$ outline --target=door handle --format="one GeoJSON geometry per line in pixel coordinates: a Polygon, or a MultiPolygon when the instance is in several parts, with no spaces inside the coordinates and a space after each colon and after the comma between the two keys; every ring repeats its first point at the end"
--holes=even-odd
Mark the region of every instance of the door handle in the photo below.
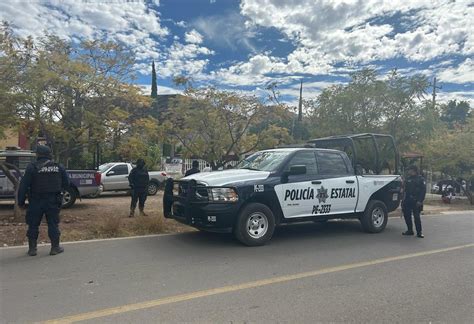
{"type": "Polygon", "coordinates": [[[355,183],[355,181],[353,180],[346,180],[346,183],[351,184],[355,183]]]}
{"type": "Polygon", "coordinates": [[[313,184],[321,184],[322,182],[317,180],[315,181],[310,182],[313,184]]]}

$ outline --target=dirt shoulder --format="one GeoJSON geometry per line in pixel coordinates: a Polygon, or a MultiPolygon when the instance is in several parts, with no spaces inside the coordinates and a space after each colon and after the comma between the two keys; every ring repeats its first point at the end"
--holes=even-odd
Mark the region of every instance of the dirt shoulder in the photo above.
{"type": "MultiPolygon", "coordinates": [[[[181,224],[173,220],[165,219],[162,213],[162,193],[148,197],[145,209],[148,216],[144,217],[138,216],[138,209],[134,218],[129,218],[130,197],[124,194],[107,194],[95,199],[85,199],[76,202],[75,206],[61,211],[61,222],[60,227],[62,234],[62,241],[70,241],[85,240],[101,238],[122,237],[140,235],[167,233],[179,233],[193,230],[192,228],[181,224]]],[[[6,246],[26,244],[26,231],[27,227],[23,220],[16,223],[13,218],[13,206],[3,201],[0,205],[0,246],[6,246]]],[[[48,243],[46,220],[43,220],[40,230],[39,242],[48,243]]]]}

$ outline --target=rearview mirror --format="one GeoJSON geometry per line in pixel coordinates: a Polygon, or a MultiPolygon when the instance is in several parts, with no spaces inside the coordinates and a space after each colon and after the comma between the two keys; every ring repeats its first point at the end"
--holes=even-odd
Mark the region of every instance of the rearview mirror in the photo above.
{"type": "Polygon", "coordinates": [[[305,165],[295,165],[290,167],[288,175],[301,175],[306,174],[307,170],[305,165]]]}
{"type": "Polygon", "coordinates": [[[107,171],[106,176],[110,176],[115,174],[115,170],[114,172],[113,170],[108,172],[107,171]]]}

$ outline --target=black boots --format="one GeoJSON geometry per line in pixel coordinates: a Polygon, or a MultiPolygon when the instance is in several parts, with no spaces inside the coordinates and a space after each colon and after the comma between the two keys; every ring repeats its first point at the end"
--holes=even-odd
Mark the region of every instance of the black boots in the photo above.
{"type": "Polygon", "coordinates": [[[413,236],[414,234],[414,232],[409,230],[408,230],[404,232],[403,231],[402,235],[407,236],[413,236]]]}
{"type": "Polygon", "coordinates": [[[129,217],[134,217],[135,213],[135,208],[131,208],[130,211],[129,217]]]}
{"type": "Polygon", "coordinates": [[[418,233],[417,236],[419,238],[424,238],[424,235],[422,233],[418,233]]]}
{"type": "Polygon", "coordinates": [[[33,239],[28,239],[29,250],[28,250],[27,254],[30,256],[36,256],[37,254],[37,241],[33,239]]]}
{"type": "Polygon", "coordinates": [[[139,208],[139,215],[142,216],[149,216],[144,212],[144,208],[140,207],[139,208]]]}
{"type": "Polygon", "coordinates": [[[51,241],[51,246],[50,255],[56,255],[60,253],[64,252],[64,248],[59,245],[59,237],[58,239],[52,240],[51,241]]]}

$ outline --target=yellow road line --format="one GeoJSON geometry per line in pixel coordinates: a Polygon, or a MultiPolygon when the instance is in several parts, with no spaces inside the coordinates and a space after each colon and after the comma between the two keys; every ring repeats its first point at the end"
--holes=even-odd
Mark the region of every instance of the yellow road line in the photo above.
{"type": "Polygon", "coordinates": [[[474,247],[474,243],[463,245],[440,249],[426,251],[384,258],[338,266],[289,275],[282,276],[216,288],[178,295],[137,303],[108,308],[104,309],[65,317],[47,321],[44,323],[70,323],[100,318],[123,313],[151,308],[174,303],[226,293],[291,281],[331,273],[386,263],[446,252],[474,247]]]}

